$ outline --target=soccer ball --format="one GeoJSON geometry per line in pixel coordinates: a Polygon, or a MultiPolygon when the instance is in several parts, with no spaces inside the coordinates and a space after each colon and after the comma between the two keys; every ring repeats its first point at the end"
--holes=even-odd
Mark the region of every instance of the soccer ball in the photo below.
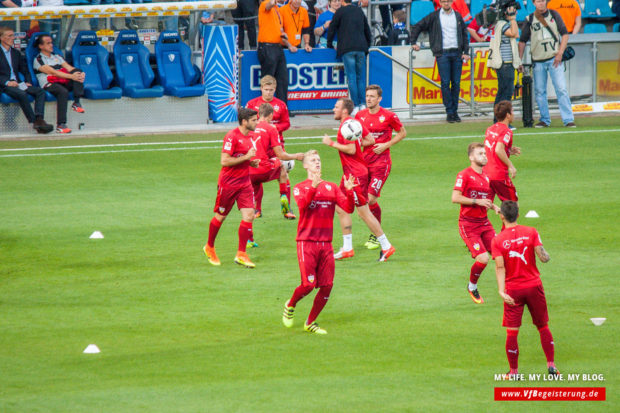
{"type": "Polygon", "coordinates": [[[287,172],[289,172],[294,168],[295,162],[294,160],[283,160],[281,163],[284,167],[287,172]]]}
{"type": "Polygon", "coordinates": [[[361,138],[362,132],[362,126],[360,122],[354,119],[347,119],[341,126],[340,131],[342,135],[346,140],[353,141],[357,140],[361,138]]]}

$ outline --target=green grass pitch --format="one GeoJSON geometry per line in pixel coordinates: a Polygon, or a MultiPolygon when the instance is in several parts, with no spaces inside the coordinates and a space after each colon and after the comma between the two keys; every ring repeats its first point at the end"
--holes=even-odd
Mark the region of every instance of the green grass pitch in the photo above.
{"type": "MultiPolygon", "coordinates": [[[[375,262],[379,253],[362,248],[369,232],[357,216],[354,220],[355,259],[337,263],[335,285],[329,302],[318,321],[330,334],[318,337],[302,331],[302,323],[311,306],[313,295],[299,303],[295,327],[286,330],[281,323],[282,306],[299,282],[295,242],[296,224],[280,216],[277,183],[266,184],[262,216],[254,225],[258,249],[248,251],[258,268],[250,271],[233,264],[240,215],[235,208],[223,226],[215,245],[223,266],[211,267],[202,252],[215,199],[221,143],[222,134],[129,137],[0,142],[0,412],[289,412],[540,411],[566,409],[583,412],[620,410],[620,290],[618,286],[620,178],[620,117],[578,118],[579,128],[518,129],[514,140],[524,153],[514,159],[522,214],[535,209],[541,218],[519,220],[537,227],[552,261],[539,265],[547,295],[558,368],[562,373],[603,374],[605,382],[497,382],[493,375],[508,371],[504,348],[505,338],[493,263],[485,270],[478,286],[486,304],[474,305],[465,290],[472,261],[457,231],[458,207],[449,201],[456,173],[469,165],[465,149],[471,141],[482,141],[486,123],[408,126],[408,138],[393,149],[393,170],[382,195],[383,227],[398,252],[386,263],[375,262]],[[494,386],[606,386],[606,402],[493,402],[494,386]],[[100,347],[101,354],[81,354],[91,342],[100,347]],[[605,325],[594,328],[589,317],[607,317],[605,325]],[[102,240],[88,239],[95,229],[105,234],[102,240]]],[[[335,150],[318,143],[323,132],[334,134],[335,121],[322,130],[291,131],[287,145],[288,152],[319,148],[326,180],[338,182],[342,170],[335,150]]],[[[538,335],[526,311],[519,339],[521,373],[545,373],[546,366],[538,335]]],[[[299,162],[291,174],[292,185],[306,178],[299,162]]],[[[336,222],[334,244],[337,249],[342,241],[336,222]]],[[[500,220],[490,217],[497,229],[500,220]]]]}

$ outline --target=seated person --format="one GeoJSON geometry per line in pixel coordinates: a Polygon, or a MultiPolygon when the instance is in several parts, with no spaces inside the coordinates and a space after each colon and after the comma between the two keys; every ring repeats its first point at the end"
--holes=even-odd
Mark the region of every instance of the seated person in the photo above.
{"type": "Polygon", "coordinates": [[[34,129],[39,133],[49,133],[54,128],[44,121],[45,93],[41,88],[33,86],[31,76],[26,64],[26,60],[20,51],[14,48],[14,31],[8,27],[0,27],[0,93],[4,93],[19,102],[21,108],[29,123],[33,124],[34,129]],[[28,95],[35,96],[35,110],[33,110],[28,99],[28,95]],[[22,78],[18,77],[21,73],[22,78]]]}
{"type": "Polygon", "coordinates": [[[388,41],[387,45],[410,45],[410,33],[406,27],[406,13],[403,9],[393,11],[393,26],[389,33],[388,37],[388,41]]]}
{"type": "Polygon", "coordinates": [[[39,83],[44,89],[54,95],[57,99],[57,133],[69,133],[72,131],[66,126],[67,118],[67,108],[69,91],[73,90],[74,96],[74,102],[71,109],[79,113],[85,113],[80,103],[80,99],[84,94],[84,84],[85,74],[80,70],[70,65],[64,60],[62,56],[55,54],[51,36],[43,34],[39,36],[33,45],[38,48],[40,52],[35,58],[33,64],[33,68],[39,83]]]}
{"type": "MultiPolygon", "coordinates": [[[[328,29],[335,12],[341,7],[341,0],[329,0],[328,5],[328,9],[324,12],[319,15],[316,22],[314,29],[314,35],[319,36],[319,47],[326,47],[328,29]]],[[[334,46],[337,41],[337,35],[334,38],[334,46]]]]}

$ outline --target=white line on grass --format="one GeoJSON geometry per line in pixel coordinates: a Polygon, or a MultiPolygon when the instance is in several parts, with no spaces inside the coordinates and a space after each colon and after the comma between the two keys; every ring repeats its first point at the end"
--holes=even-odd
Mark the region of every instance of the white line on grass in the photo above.
{"type": "MultiPolygon", "coordinates": [[[[19,157],[48,156],[56,156],[94,154],[122,153],[133,152],[174,151],[187,150],[221,149],[220,145],[216,146],[176,147],[141,149],[123,149],[117,150],[95,151],[65,152],[31,153],[25,154],[10,154],[0,155],[0,158],[19,157]]],[[[75,149],[108,148],[134,146],[171,145],[222,143],[222,140],[209,140],[207,141],[192,141],[140,143],[105,144],[97,145],[83,145],[29,148],[14,148],[0,149],[0,152],[27,151],[31,151],[57,149],[75,149]]],[[[541,135],[551,135],[595,133],[620,132],[620,129],[607,129],[605,130],[574,130],[542,132],[530,132],[518,133],[518,136],[541,135]]],[[[477,135],[443,136],[411,138],[405,138],[404,141],[436,140],[481,138],[482,134],[477,135]]],[[[310,136],[308,137],[287,137],[286,141],[296,140],[313,141],[322,139],[322,136],[310,136]]],[[[305,145],[311,142],[297,142],[295,143],[287,143],[286,146],[305,145]]]]}

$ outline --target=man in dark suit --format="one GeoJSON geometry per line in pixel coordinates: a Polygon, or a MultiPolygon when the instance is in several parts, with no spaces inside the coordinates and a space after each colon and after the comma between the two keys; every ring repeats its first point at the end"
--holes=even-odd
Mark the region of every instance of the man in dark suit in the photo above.
{"type": "Polygon", "coordinates": [[[29,123],[32,123],[35,130],[39,133],[48,133],[53,130],[53,126],[44,121],[45,93],[41,88],[33,86],[30,74],[27,67],[25,57],[18,50],[14,48],[14,31],[6,27],[0,27],[0,93],[4,93],[18,101],[29,123]],[[34,112],[28,100],[28,95],[35,96],[35,107],[34,112]]]}

